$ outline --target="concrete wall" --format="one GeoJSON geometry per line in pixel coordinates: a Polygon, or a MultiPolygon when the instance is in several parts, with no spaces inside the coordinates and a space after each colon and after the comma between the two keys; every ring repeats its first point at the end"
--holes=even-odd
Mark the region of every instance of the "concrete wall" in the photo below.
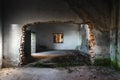
{"type": "Polygon", "coordinates": [[[116,40],[115,42],[116,37],[115,34],[116,34],[116,30],[114,29],[110,31],[110,51],[111,61],[114,61],[115,59],[115,46],[116,48],[115,44],[116,40]]]}
{"type": "Polygon", "coordinates": [[[111,27],[112,29],[110,31],[110,40],[111,38],[110,43],[110,48],[111,62],[113,66],[120,69],[120,1],[118,0],[115,1],[113,0],[112,12],[111,17],[111,27]]]}
{"type": "Polygon", "coordinates": [[[36,27],[36,35],[37,49],[39,49],[40,44],[41,46],[45,46],[49,49],[65,50],[72,50],[76,49],[77,46],[81,46],[81,44],[82,38],[80,38],[81,34],[80,33],[79,25],[75,24],[40,24],[38,25],[33,27],[36,27]],[[53,37],[53,33],[63,33],[63,43],[54,43],[53,40],[54,42],[53,37]]]}
{"type": "Polygon", "coordinates": [[[102,0],[96,0],[98,1],[94,0],[90,1],[91,0],[64,0],[67,1],[70,6],[78,15],[82,17],[84,21],[88,22],[92,22],[95,28],[93,31],[96,37],[96,45],[94,50],[94,54],[98,57],[102,57],[106,56],[105,57],[109,56],[109,46],[110,40],[109,36],[110,38],[109,33],[110,35],[109,31],[111,22],[110,20],[112,19],[111,16],[111,10],[112,12],[111,6],[112,8],[112,2],[110,1],[117,1],[115,0],[106,0],[108,1],[102,0]]]}
{"type": "Polygon", "coordinates": [[[88,44],[89,36],[88,38],[89,34],[88,29],[88,25],[84,24],[85,25],[81,25],[80,32],[80,38],[82,39],[81,44],[82,45],[78,46],[78,50],[83,51],[81,52],[89,53],[89,42],[88,44]]]}
{"type": "Polygon", "coordinates": [[[1,13],[2,9],[1,3],[2,5],[1,0],[0,1],[0,69],[2,66],[2,11],[1,13]]]}
{"type": "MultiPolygon", "coordinates": [[[[120,69],[120,15],[119,15],[119,19],[118,28],[118,65],[120,69]]],[[[120,5],[119,6],[119,14],[120,14],[120,5]]],[[[120,0],[119,3],[120,4],[120,0]]]]}
{"type": "Polygon", "coordinates": [[[109,31],[104,32],[106,31],[101,31],[94,29],[93,32],[95,36],[96,43],[95,47],[94,52],[96,58],[109,58],[110,56],[110,51],[109,53],[110,47],[109,49],[110,43],[110,35],[109,37],[110,33],[109,31]]]}
{"type": "Polygon", "coordinates": [[[117,14],[118,20],[118,57],[117,55],[118,59],[118,65],[120,70],[120,0],[118,4],[119,5],[118,8],[118,16],[117,14]]]}
{"type": "Polygon", "coordinates": [[[4,28],[4,55],[3,53],[4,59],[4,66],[17,66],[19,62],[19,50],[20,46],[21,28],[22,26],[29,23],[38,22],[56,21],[67,21],[82,22],[82,21],[69,7],[66,3],[61,1],[62,0],[13,0],[7,1],[9,0],[5,0],[3,1],[5,5],[4,6],[4,13],[3,11],[4,17],[4,22],[3,20],[4,28]]]}

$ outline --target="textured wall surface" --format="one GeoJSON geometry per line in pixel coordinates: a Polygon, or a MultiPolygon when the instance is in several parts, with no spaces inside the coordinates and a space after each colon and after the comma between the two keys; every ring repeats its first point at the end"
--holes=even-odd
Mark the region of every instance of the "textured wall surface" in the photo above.
{"type": "MultiPolygon", "coordinates": [[[[120,69],[120,22],[119,20],[119,25],[118,38],[118,56],[117,54],[118,61],[118,65],[120,69]]],[[[119,18],[120,20],[120,17],[119,18]]]]}
{"type": "Polygon", "coordinates": [[[103,32],[105,31],[102,32],[95,29],[94,28],[93,32],[95,36],[96,43],[95,47],[94,52],[96,59],[97,57],[100,58],[109,58],[110,56],[110,51],[109,53],[110,47],[109,49],[110,43],[110,36],[109,38],[110,32],[109,31],[103,32]]]}
{"type": "Polygon", "coordinates": [[[115,34],[115,30],[116,29],[110,31],[110,52],[111,60],[114,61],[115,59],[115,41],[116,35],[115,37],[116,32],[115,34]]]}
{"type": "Polygon", "coordinates": [[[10,1],[6,0],[5,2],[4,0],[4,13],[3,11],[4,17],[4,22],[3,20],[4,28],[4,60],[4,66],[17,66],[19,62],[19,50],[20,46],[21,28],[22,26],[29,23],[38,22],[56,21],[67,21],[82,22],[80,18],[72,11],[66,3],[67,2],[63,2],[60,0],[28,0],[22,0],[16,1],[18,0],[12,0],[10,1]]]}
{"type": "Polygon", "coordinates": [[[112,0],[65,0],[67,3],[68,1],[68,3],[71,8],[72,9],[80,16],[82,17],[83,21],[87,22],[91,22],[95,24],[93,25],[95,25],[97,29],[105,31],[103,30],[109,30],[110,26],[109,28],[110,24],[111,12],[112,0]]]}

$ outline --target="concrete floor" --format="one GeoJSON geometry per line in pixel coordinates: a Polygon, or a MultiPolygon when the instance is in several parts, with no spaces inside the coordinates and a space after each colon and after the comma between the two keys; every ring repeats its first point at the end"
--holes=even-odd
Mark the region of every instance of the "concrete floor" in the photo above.
{"type": "Polygon", "coordinates": [[[116,71],[115,69],[107,67],[102,67],[86,66],[79,66],[79,67],[63,68],[29,68],[31,67],[23,68],[4,68],[0,70],[0,80],[120,80],[120,71],[116,71]]]}

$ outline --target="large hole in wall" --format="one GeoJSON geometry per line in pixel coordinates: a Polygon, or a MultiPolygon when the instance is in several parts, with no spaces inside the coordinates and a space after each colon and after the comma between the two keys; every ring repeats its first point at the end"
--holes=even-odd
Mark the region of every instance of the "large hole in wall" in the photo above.
{"type": "MultiPolygon", "coordinates": [[[[63,56],[62,54],[66,53],[65,54],[65,55],[69,53],[70,55],[74,53],[75,53],[75,56],[78,52],[75,51],[81,51],[83,55],[84,54],[88,56],[83,56],[83,58],[87,58],[88,61],[89,59],[89,55],[92,55],[88,52],[91,50],[95,47],[95,37],[92,37],[95,35],[92,32],[92,28],[88,25],[86,24],[84,24],[88,26],[82,26],[81,24],[65,23],[35,23],[33,24],[28,24],[22,27],[21,47],[20,50],[20,64],[23,65],[35,60],[36,57],[36,59],[45,57],[44,54],[48,56],[46,57],[50,57],[53,53],[52,57],[57,55],[55,54],[57,53],[61,53],[58,55],[63,56]],[[86,46],[87,45],[87,51],[86,53],[83,49],[83,52],[81,46],[86,46]],[[48,54],[46,51],[51,51],[52,53],[48,54]],[[84,42],[83,38],[85,37],[86,41],[84,42]],[[54,51],[56,51],[56,52],[52,52],[54,51]],[[57,42],[54,41],[56,40],[57,42]],[[81,44],[84,43],[86,44],[81,44]],[[79,45],[79,49],[78,47],[79,45]],[[39,57],[38,55],[39,53],[39,57]],[[60,52],[61,51],[63,52],[60,52]]],[[[77,59],[77,57],[74,58],[77,59]]],[[[81,62],[79,60],[77,61],[81,62]]],[[[78,58],[80,59],[82,58],[78,58]]]]}
{"type": "Polygon", "coordinates": [[[89,52],[92,58],[95,56],[94,53],[94,51],[96,43],[95,36],[93,32],[93,28],[95,28],[90,24],[89,23],[87,28],[88,34],[87,33],[88,36],[89,48],[90,49],[89,52]]]}
{"type": "Polygon", "coordinates": [[[86,44],[88,48],[89,52],[89,53],[92,58],[95,57],[94,51],[96,43],[95,36],[93,32],[94,26],[93,25],[89,23],[90,24],[81,24],[81,27],[85,27],[86,35],[86,40],[87,44],[86,44]]]}

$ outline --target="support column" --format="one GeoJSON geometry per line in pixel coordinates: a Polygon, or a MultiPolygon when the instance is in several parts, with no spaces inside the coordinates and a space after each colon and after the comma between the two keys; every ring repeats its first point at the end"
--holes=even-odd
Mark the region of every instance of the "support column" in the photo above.
{"type": "Polygon", "coordinates": [[[119,68],[120,68],[120,58],[119,60],[120,56],[120,48],[119,50],[120,46],[120,41],[119,43],[120,39],[120,36],[119,38],[120,34],[120,14],[119,16],[120,11],[120,7],[119,4],[120,6],[120,1],[118,0],[113,1],[115,0],[113,0],[112,10],[111,19],[111,23],[110,38],[110,48],[111,62],[114,67],[119,68]]]}
{"type": "Polygon", "coordinates": [[[2,66],[2,54],[3,56],[2,51],[2,9],[1,2],[3,1],[0,0],[0,69],[2,66]]]}
{"type": "Polygon", "coordinates": [[[118,53],[117,58],[117,63],[120,70],[120,1],[118,0],[117,0],[118,2],[117,1],[117,6],[116,11],[117,9],[116,13],[116,17],[117,17],[116,21],[117,31],[118,29],[117,34],[117,47],[118,51],[117,49],[118,53]]]}

